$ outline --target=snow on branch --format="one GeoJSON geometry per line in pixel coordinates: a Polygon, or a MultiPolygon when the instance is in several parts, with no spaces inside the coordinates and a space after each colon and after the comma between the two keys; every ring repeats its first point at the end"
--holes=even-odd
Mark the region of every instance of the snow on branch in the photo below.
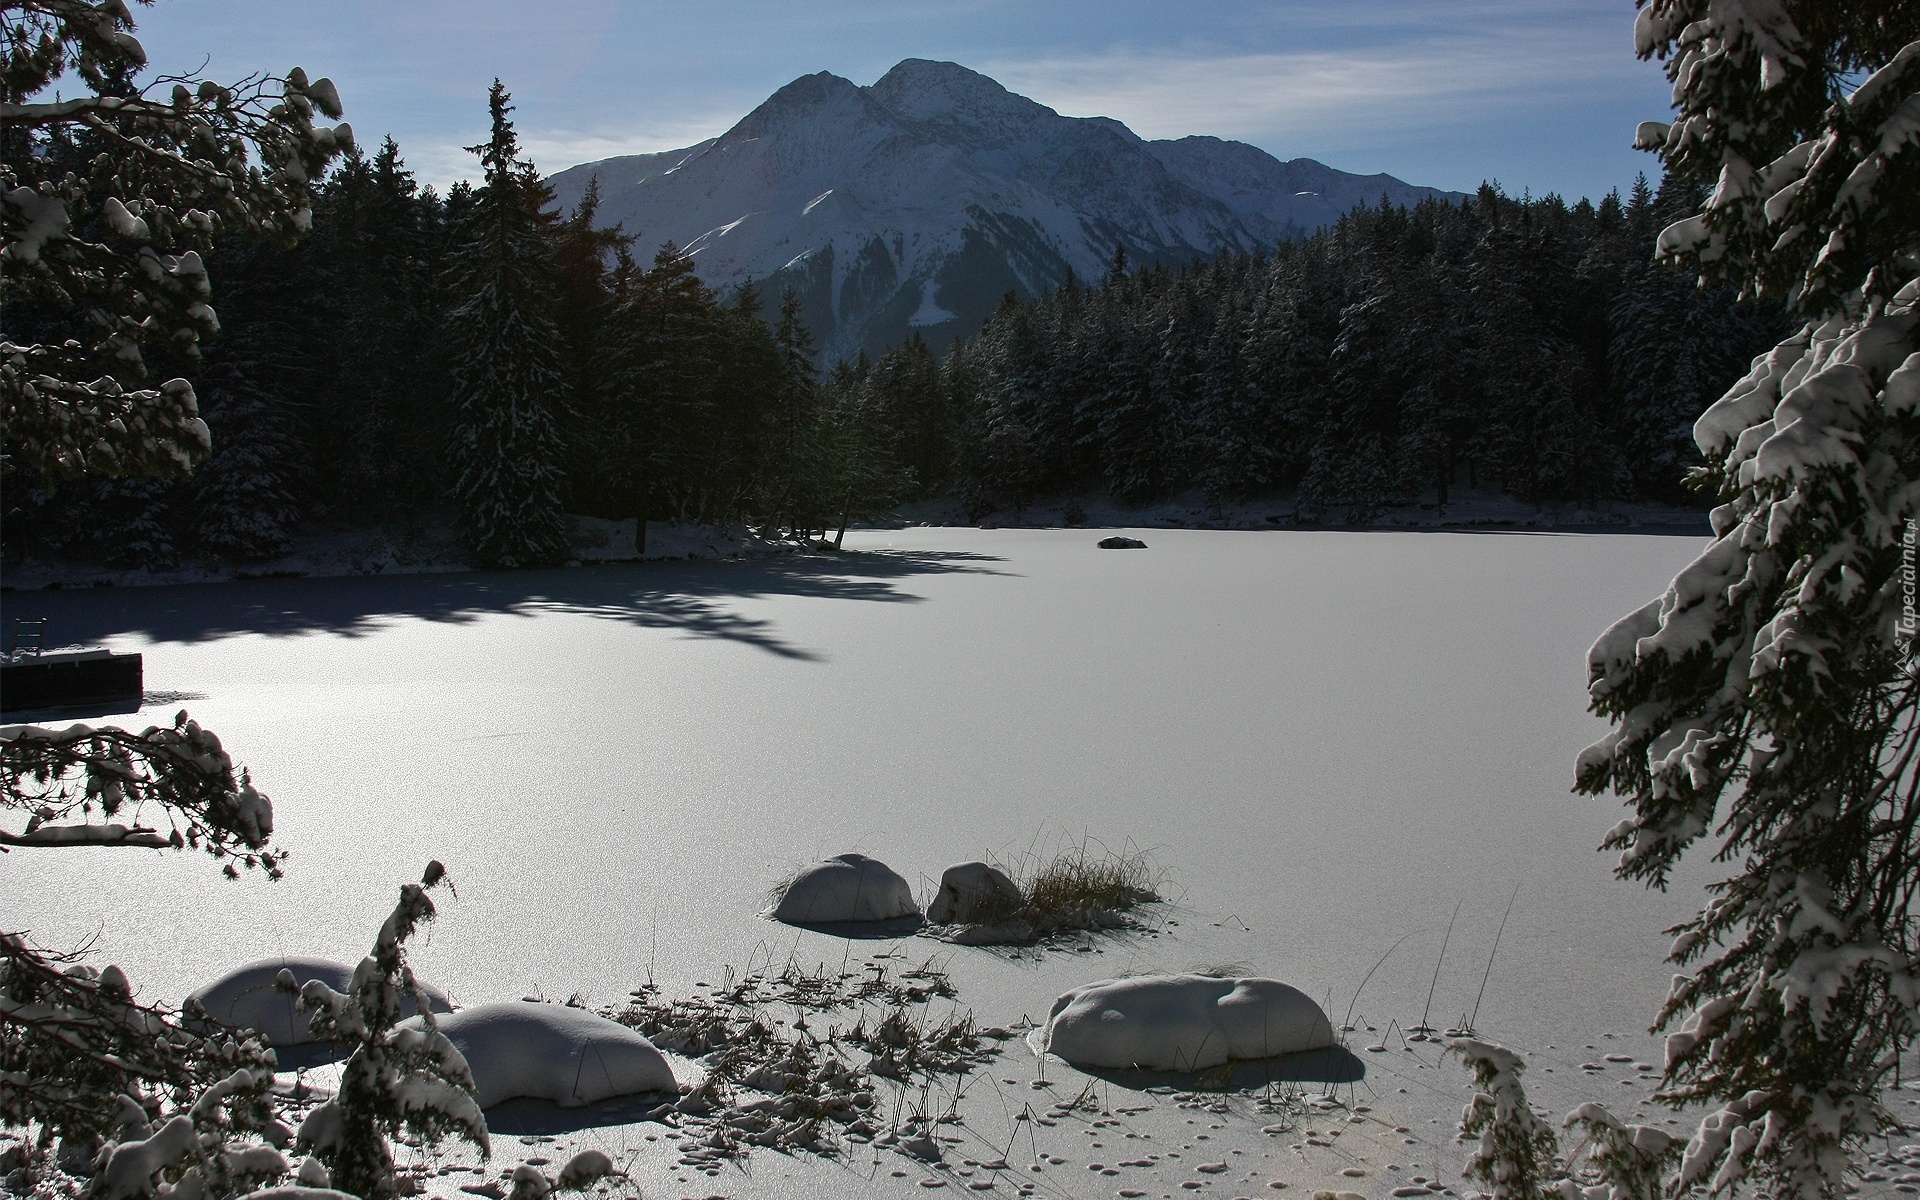
{"type": "Polygon", "coordinates": [[[192,1094],[240,1070],[263,1070],[271,1082],[272,1052],[252,1034],[208,1040],[192,1030],[174,1012],[135,1000],[128,978],[116,965],[96,970],[72,954],[58,954],[34,946],[23,932],[0,933],[0,1122],[16,1126],[37,1123],[52,1131],[83,1137],[110,1132],[134,1118],[165,1095],[192,1094]]]}
{"type": "Polygon", "coordinates": [[[351,127],[315,122],[342,114],[337,88],[296,68],[283,75],[255,74],[230,86],[195,76],[159,75],[134,92],[127,83],[147,63],[128,9],[119,0],[38,0],[8,7],[8,85],[0,113],[9,140],[0,161],[0,263],[12,295],[83,316],[84,341],[0,346],[0,421],[6,429],[5,470],[25,467],[51,482],[85,473],[150,476],[182,475],[209,452],[191,387],[180,378],[146,389],[146,350],[156,346],[191,361],[218,324],[201,258],[219,232],[238,232],[292,239],[310,228],[313,184],[352,142],[351,127]],[[33,98],[76,74],[91,94],[44,102],[33,98]]]}
{"type": "Polygon", "coordinates": [[[238,874],[236,864],[260,868],[277,879],[283,853],[267,848],[274,824],[271,803],[234,764],[215,734],[198,726],[183,709],[170,726],[154,726],[140,732],[77,723],[60,730],[24,724],[0,727],[0,807],[26,816],[22,829],[0,829],[0,847],[90,846],[197,847],[222,860],[229,876],[238,874]],[[136,821],[149,816],[152,826],[136,821]]]}

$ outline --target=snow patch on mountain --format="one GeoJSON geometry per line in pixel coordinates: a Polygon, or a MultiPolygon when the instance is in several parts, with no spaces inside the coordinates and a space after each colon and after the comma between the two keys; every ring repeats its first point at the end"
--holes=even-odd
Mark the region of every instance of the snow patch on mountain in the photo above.
{"type": "Polygon", "coordinates": [[[937,285],[933,279],[922,280],[920,305],[908,319],[908,326],[922,328],[942,324],[956,318],[955,314],[939,306],[935,298],[937,285]]]}
{"type": "Polygon", "coordinates": [[[704,281],[723,291],[753,281],[773,304],[787,287],[799,293],[805,318],[826,360],[884,349],[920,329],[942,342],[977,328],[1008,291],[1031,295],[1060,285],[1071,275],[1099,277],[1122,247],[1135,264],[1181,261],[1273,245],[1324,226],[1358,203],[1412,203],[1441,193],[1384,176],[1355,176],[1303,158],[1283,163],[1255,147],[1203,136],[1150,143],[1111,118],[1068,118],[958,64],[908,58],[868,88],[823,71],[783,86],[724,135],[680,150],[602,160],[570,168],[550,180],[562,206],[572,207],[595,176],[600,180],[602,223],[619,223],[646,246],[671,241],[691,254],[704,281]]]}

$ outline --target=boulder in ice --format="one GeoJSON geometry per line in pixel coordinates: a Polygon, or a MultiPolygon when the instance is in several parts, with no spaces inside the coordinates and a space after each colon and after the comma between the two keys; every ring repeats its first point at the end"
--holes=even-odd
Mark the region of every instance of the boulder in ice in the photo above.
{"type": "Polygon", "coordinates": [[[1114,535],[1101,539],[1097,544],[1097,548],[1110,549],[1143,549],[1148,547],[1142,540],[1120,535],[1114,535]]]}
{"type": "Polygon", "coordinates": [[[1276,980],[1183,974],[1146,976],[1097,982],[1072,990],[1055,1001],[1046,1022],[1033,1037],[1035,1048],[1081,1066],[1186,1071],[1217,1066],[1232,1060],[1256,1059],[1334,1046],[1333,1026],[1317,1003],[1295,988],[1276,980]]]}
{"type": "Polygon", "coordinates": [[[919,916],[919,910],[906,880],[883,863],[857,853],[845,853],[804,868],[786,886],[772,912],[773,919],[790,924],[808,925],[853,922],[880,922],[919,916]]]}
{"type": "Polygon", "coordinates": [[[483,1109],[509,1099],[525,1097],[548,1100],[561,1107],[575,1107],[618,1096],[645,1093],[674,1093],[678,1088],[668,1062],[647,1038],[634,1030],[584,1009],[536,1002],[514,1001],[482,1004],[437,1019],[438,1028],[464,1056],[475,1080],[477,1100],[483,1109]]]}
{"type": "Polygon", "coordinates": [[[1000,921],[1011,915],[1021,907],[1023,898],[1018,887],[1006,873],[988,863],[973,861],[948,867],[943,873],[938,894],[928,908],[926,915],[931,922],[941,925],[1000,921]]]}
{"type": "MultiPolygon", "coordinates": [[[[308,956],[282,956],[249,963],[192,993],[189,999],[198,1001],[213,1021],[230,1029],[250,1028],[260,1033],[273,1046],[282,1047],[307,1044],[315,1041],[309,1029],[309,1014],[296,1008],[296,996],[279,991],[275,982],[283,969],[291,972],[298,986],[317,979],[336,991],[345,992],[350,989],[355,967],[336,961],[308,956]]],[[[446,995],[438,989],[422,985],[430,1009],[438,1014],[452,1011],[446,995]]],[[[402,1011],[411,1014],[414,1006],[407,1000],[402,1011]]]]}

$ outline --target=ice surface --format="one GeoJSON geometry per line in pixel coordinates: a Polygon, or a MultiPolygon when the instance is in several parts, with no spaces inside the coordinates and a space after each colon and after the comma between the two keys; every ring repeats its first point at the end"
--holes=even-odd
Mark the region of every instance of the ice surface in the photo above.
{"type": "Polygon", "coordinates": [[[776,920],[791,924],[823,924],[849,922],[884,922],[918,915],[919,910],[907,881],[882,862],[857,853],[843,853],[802,869],[787,885],[770,915],[776,920]]]}
{"type": "Polygon", "coordinates": [[[633,1030],[584,1009],[554,1004],[511,1001],[482,1004],[438,1019],[439,1030],[459,1049],[472,1072],[480,1105],[485,1108],[509,1099],[524,1097],[549,1100],[562,1107],[576,1107],[613,1097],[652,1092],[673,1093],[677,1086],[669,1064],[648,1039],[633,1030]]]}
{"type": "MultiPolygon", "coordinates": [[[[252,1028],[277,1047],[305,1044],[314,1041],[308,1029],[309,1015],[296,1009],[296,996],[279,991],[275,982],[282,969],[291,971],[298,985],[317,979],[336,991],[348,991],[355,967],[341,962],[308,956],[279,956],[246,964],[193,992],[190,998],[198,1001],[215,1021],[230,1028],[252,1028]]],[[[439,1014],[452,1011],[447,996],[437,988],[422,984],[431,1009],[439,1014]]],[[[411,999],[403,1000],[403,1012],[414,1010],[411,999]]]]}
{"type": "Polygon", "coordinates": [[[1096,982],[1066,993],[1055,1001],[1046,1022],[1034,1035],[1034,1047],[1080,1066],[1186,1071],[1208,1068],[1234,1060],[1256,1059],[1330,1047],[1335,1043],[1332,1025],[1318,1004],[1296,988],[1276,980],[1185,974],[1145,976],[1096,982]]]}
{"type": "MultiPolygon", "coordinates": [[[[1010,1025],[1093,977],[1231,963],[1290,982],[1339,1013],[1387,947],[1415,931],[1365,986],[1358,1012],[1418,1019],[1432,983],[1448,912],[1465,897],[1431,1006],[1443,1028],[1471,1010],[1512,882],[1523,888],[1491,974],[1478,1024],[1507,1045],[1574,1041],[1567,1030],[1644,1030],[1666,995],[1665,928],[1695,911],[1699,871],[1661,895],[1615,881],[1597,844],[1622,813],[1616,802],[1568,796],[1575,756],[1606,729],[1586,713],[1586,648],[1614,621],[1662,594],[1706,539],[1680,536],[1140,530],[1151,554],[1101,552],[1087,530],[852,530],[840,556],[539,571],[6,592],[0,610],[52,619],[62,636],[145,653],[149,687],[205,693],[188,706],[275,800],[275,841],[292,851],[284,881],[222,880],[201,855],[69,848],[10,855],[0,893],[16,925],[50,946],[89,940],[152,997],[175,1002],[234,963],[298,952],[356,962],[425,854],[445,861],[459,890],[411,952],[416,971],[467,1002],[581,993],[607,1004],[650,976],[679,991],[766,951],[765,887],[792,866],[856,847],[932,894],[941,866],[1083,835],[1151,848],[1182,905],[1160,936],[1032,962],[966,950],[949,968],[982,1023],[1010,1025]]],[[[839,964],[845,943],[788,929],[777,954],[839,964]]],[[[169,720],[177,702],[124,723],[169,720]]]]}
{"type": "MultiPolygon", "coordinates": [[[[1522,885],[1475,1021],[1483,1035],[1529,1052],[1529,1095],[1553,1114],[1596,1098],[1577,1065],[1616,1048],[1657,1064],[1661,1044],[1643,1033],[1667,993],[1666,928],[1694,912],[1706,869],[1685,871],[1666,895],[1616,881],[1597,843],[1623,811],[1613,800],[1569,796],[1573,758],[1607,728],[1585,713],[1586,648],[1617,619],[1659,596],[1706,543],[1691,536],[1120,529],[1152,543],[1146,556],[1098,551],[1090,530],[851,530],[843,554],[751,561],[4,593],[0,611],[52,618],[61,635],[146,653],[149,687],[205,693],[188,705],[276,801],[275,841],[292,851],[285,880],[224,882],[202,855],[77,848],[10,855],[0,894],[15,924],[48,945],[94,944],[151,998],[174,1001],[234,962],[298,952],[356,961],[425,854],[444,860],[459,891],[409,949],[416,970],[467,1002],[580,993],[596,1008],[653,978],[672,996],[774,963],[842,970],[848,942],[761,919],[769,880],[849,846],[892,864],[930,898],[944,864],[1045,852],[1086,836],[1151,848],[1173,896],[1148,933],[1099,937],[1037,957],[911,941],[853,943],[852,955],[893,950],[892,973],[938,953],[979,1024],[1011,1027],[1090,979],[1218,965],[1287,981],[1363,1029],[1361,1092],[1386,1120],[1371,1179],[1385,1188],[1384,1162],[1452,1181],[1464,1152],[1450,1142],[1468,1078],[1459,1061],[1385,1031],[1429,1016],[1442,1029],[1471,1012],[1512,885],[1522,885]]],[[[852,1186],[847,1170],[757,1155],[767,1194],[794,1200],[921,1194],[918,1177],[852,1186]]],[[[1171,1139],[1196,1112],[1114,1087],[1112,1102],[1159,1103],[1144,1127],[1171,1139]]],[[[649,1193],[705,1195],[673,1177],[672,1158],[642,1157],[632,1168],[649,1193]]],[[[1058,1178],[1086,1178],[1079,1128],[1060,1122],[1058,1178]]],[[[1069,1100],[1088,1080],[1051,1059],[1052,1099],[1069,1100]]],[[[1042,1061],[1017,1053],[992,1067],[1025,1087],[1042,1061]]],[[[969,1090],[1001,1122],[999,1087],[969,1090]]],[[[1149,1190],[1151,1195],[1183,1192],[1171,1166],[1149,1190]]],[[[1353,1133],[1305,1154],[1352,1154],[1353,1133]]],[[[123,723],[168,721],[178,701],[123,723]]],[[[1294,1196],[1327,1184],[1291,1174],[1294,1196]]],[[[1012,1133],[975,1114],[1001,1146],[1012,1133]]]]}

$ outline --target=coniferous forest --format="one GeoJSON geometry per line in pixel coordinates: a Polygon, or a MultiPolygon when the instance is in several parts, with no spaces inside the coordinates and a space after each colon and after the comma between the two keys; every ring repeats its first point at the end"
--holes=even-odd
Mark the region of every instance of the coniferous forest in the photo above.
{"type": "MultiPolygon", "coordinates": [[[[343,157],[321,185],[309,235],[292,246],[228,238],[208,263],[221,329],[199,358],[162,367],[194,378],[214,451],[189,480],[8,480],[3,527],[5,555],[163,568],[189,560],[261,561],[313,530],[455,523],[477,565],[541,565],[566,558],[565,514],[754,525],[773,534],[822,530],[917,499],[951,496],[969,518],[1026,507],[1037,495],[1105,493],[1132,504],[1197,490],[1210,502],[1285,495],[1300,522],[1366,522],[1399,503],[1446,504],[1462,487],[1504,492],[1540,506],[1639,499],[1687,502],[1694,417],[1785,330],[1781,318],[1651,261],[1658,229],[1699,209],[1701,193],[1677,181],[1592,202],[1508,196],[1491,184],[1463,203],[1360,209],[1305,241],[1183,267],[1129,270],[1122,249],[1108,273],[1027,301],[1010,295],[982,331],[937,354],[918,337],[876,359],[820,365],[794,297],[711,290],[674,246],[646,247],[642,232],[597,227],[594,192],[565,214],[516,142],[507,92],[496,83],[480,186],[419,187],[394,142],[343,157]]],[[[63,317],[13,303],[4,323],[50,341],[63,317]]],[[[51,147],[84,160],[84,145],[51,147]]]]}

